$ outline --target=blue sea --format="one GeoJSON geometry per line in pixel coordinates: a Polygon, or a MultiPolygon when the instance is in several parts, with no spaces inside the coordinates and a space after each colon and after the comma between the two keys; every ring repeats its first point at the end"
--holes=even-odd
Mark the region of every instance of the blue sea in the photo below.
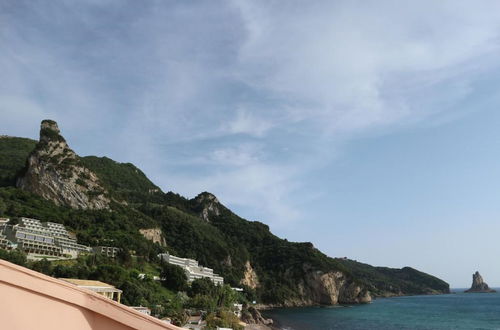
{"type": "Polygon", "coordinates": [[[275,309],[263,312],[265,316],[270,317],[277,321],[281,329],[306,330],[350,329],[357,330],[366,329],[375,330],[382,329],[386,330],[399,329],[500,329],[500,293],[468,293],[458,292],[453,294],[429,296],[413,296],[375,299],[371,304],[350,306],[326,307],[292,308],[275,309]]]}

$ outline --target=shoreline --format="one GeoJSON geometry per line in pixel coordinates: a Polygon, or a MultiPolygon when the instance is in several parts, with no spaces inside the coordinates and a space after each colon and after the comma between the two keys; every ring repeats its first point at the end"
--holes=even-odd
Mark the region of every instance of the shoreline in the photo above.
{"type": "MultiPolygon", "coordinates": [[[[273,321],[273,325],[254,324],[250,324],[245,326],[245,330],[283,330],[283,329],[277,320],[270,317],[266,315],[266,311],[270,311],[274,309],[295,309],[312,307],[321,308],[343,308],[352,306],[363,305],[371,304],[372,302],[367,303],[349,304],[344,304],[340,303],[333,305],[323,305],[319,304],[303,305],[288,306],[284,305],[262,304],[257,304],[253,307],[259,311],[265,319],[270,319],[273,321]]],[[[450,288],[450,292],[446,293],[440,293],[414,294],[400,294],[386,295],[374,296],[372,301],[379,299],[388,299],[400,297],[432,296],[445,295],[449,295],[456,294],[456,292],[453,292],[450,288]]]]}
{"type": "MultiPolygon", "coordinates": [[[[257,304],[252,307],[260,311],[270,310],[280,308],[288,308],[292,309],[294,308],[317,307],[321,307],[344,306],[353,306],[370,304],[371,302],[366,303],[339,303],[330,305],[318,304],[291,305],[266,304],[257,304]]],[[[437,293],[415,294],[400,294],[386,295],[375,296],[371,299],[373,300],[391,298],[403,297],[422,296],[431,296],[442,295],[455,294],[456,292],[450,290],[450,292],[444,293],[437,293]]]]}

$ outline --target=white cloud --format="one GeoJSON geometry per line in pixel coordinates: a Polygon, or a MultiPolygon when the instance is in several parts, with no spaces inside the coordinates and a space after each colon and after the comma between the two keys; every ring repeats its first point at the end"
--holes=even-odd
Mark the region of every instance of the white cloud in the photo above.
{"type": "Polygon", "coordinates": [[[273,125],[271,121],[261,118],[256,117],[256,115],[244,109],[239,108],[236,113],[235,118],[227,123],[225,123],[222,129],[222,133],[231,134],[246,134],[251,135],[257,137],[263,137],[266,132],[272,129],[273,125]]]}
{"type": "Polygon", "coordinates": [[[436,114],[449,111],[474,92],[475,83],[499,65],[500,4],[495,1],[474,2],[440,1],[399,2],[395,1],[319,1],[312,3],[297,1],[235,1],[218,3],[166,2],[135,3],[105,2],[41,5],[21,1],[0,11],[4,29],[0,37],[4,50],[0,55],[0,68],[3,78],[0,84],[0,110],[7,119],[0,120],[0,129],[25,136],[26,121],[37,122],[47,116],[61,121],[63,131],[74,136],[74,144],[85,153],[107,154],[119,159],[136,163],[164,188],[192,195],[209,189],[231,204],[262,209],[265,220],[297,218],[300,213],[291,196],[311,171],[329,161],[340,136],[346,136],[428,120],[436,114]],[[176,154],[171,149],[178,144],[185,150],[176,154]]]}
{"type": "Polygon", "coordinates": [[[223,148],[218,148],[212,151],[209,157],[210,160],[219,166],[224,167],[231,166],[229,167],[238,166],[246,166],[254,164],[259,162],[259,155],[263,151],[255,144],[241,144],[235,147],[223,148]]]}
{"type": "MultiPolygon", "coordinates": [[[[350,1],[318,2],[306,6],[297,2],[254,1],[250,2],[235,1],[234,5],[240,9],[247,32],[246,41],[240,50],[238,71],[246,82],[256,88],[264,89],[282,99],[284,104],[299,103],[305,117],[318,121],[324,130],[343,131],[356,131],[418,118],[447,109],[436,107],[432,100],[440,97],[438,89],[457,79],[463,79],[462,73],[467,69],[480,72],[497,64],[487,57],[499,53],[499,38],[500,18],[498,2],[484,2],[482,6],[475,3],[450,1],[434,2],[424,1],[403,4],[390,1],[354,2],[350,1]],[[425,95],[429,100],[425,107],[414,106],[425,95]]],[[[458,89],[456,97],[450,89],[447,96],[453,99],[462,99],[464,89],[458,89]]]]}

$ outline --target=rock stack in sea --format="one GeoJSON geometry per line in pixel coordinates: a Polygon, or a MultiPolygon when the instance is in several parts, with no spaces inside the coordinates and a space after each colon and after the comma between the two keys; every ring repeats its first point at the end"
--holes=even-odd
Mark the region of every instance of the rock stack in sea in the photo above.
{"type": "Polygon", "coordinates": [[[473,280],[472,285],[470,289],[465,291],[467,293],[486,293],[497,292],[494,290],[489,288],[488,284],[484,282],[483,278],[482,277],[477,270],[473,275],[473,280]]]}

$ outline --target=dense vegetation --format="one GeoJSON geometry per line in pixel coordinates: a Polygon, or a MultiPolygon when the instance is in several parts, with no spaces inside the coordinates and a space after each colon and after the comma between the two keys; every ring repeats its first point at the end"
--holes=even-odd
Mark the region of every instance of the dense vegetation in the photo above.
{"type": "Polygon", "coordinates": [[[106,157],[87,156],[80,158],[81,164],[88,168],[98,175],[101,182],[108,191],[112,192],[117,199],[126,201],[132,203],[140,203],[149,200],[155,200],[155,195],[157,201],[161,201],[162,194],[159,188],[146,178],[143,172],[130,163],[119,163],[106,157]]]}
{"type": "Polygon", "coordinates": [[[431,275],[421,272],[410,267],[405,267],[401,269],[396,269],[384,267],[376,267],[366,264],[347,259],[338,259],[345,267],[349,269],[354,276],[358,278],[375,294],[381,295],[402,294],[431,294],[449,292],[449,284],[431,275]]]}
{"type": "Polygon", "coordinates": [[[26,138],[0,137],[0,187],[7,186],[11,186],[15,185],[16,175],[24,167],[28,155],[35,147],[36,141],[26,138]]]}
{"type": "MultiPolygon", "coordinates": [[[[278,304],[298,297],[297,285],[309,270],[333,271],[338,269],[370,289],[375,295],[427,293],[449,290],[447,284],[433,277],[410,268],[396,269],[374,267],[348,260],[332,259],[320,252],[310,243],[296,243],[275,237],[265,224],[240,218],[219,203],[219,215],[211,215],[209,222],[202,220],[198,214],[207,205],[195,198],[190,200],[171,192],[164,193],[133,165],[118,163],[108,158],[90,157],[79,158],[79,162],[95,173],[112,198],[111,210],[77,210],[56,205],[37,196],[14,187],[16,173],[20,172],[24,166],[26,158],[34,146],[34,142],[28,139],[4,138],[0,140],[0,155],[7,155],[0,159],[0,174],[4,187],[0,188],[0,216],[19,217],[24,216],[62,223],[77,234],[78,239],[82,244],[116,246],[135,255],[132,264],[125,266],[129,259],[125,254],[117,263],[104,260],[101,264],[89,266],[87,259],[78,259],[72,267],[77,277],[87,275],[108,281],[121,288],[128,285],[134,285],[130,292],[153,289],[143,287],[135,280],[129,280],[132,270],[140,271],[146,267],[158,274],[169,271],[159,264],[157,253],[168,251],[176,255],[195,259],[222,275],[228,284],[240,287],[246,264],[249,260],[257,275],[260,285],[255,290],[245,287],[246,299],[278,304]],[[167,245],[163,247],[144,238],[138,231],[144,228],[162,228],[167,245]],[[110,275],[114,268],[120,275],[116,278],[110,275]],[[78,267],[91,267],[81,272],[78,267]]],[[[201,307],[211,294],[190,291],[191,297],[187,299],[178,296],[176,307],[189,305],[190,301],[201,307]]],[[[213,310],[212,321],[217,325],[227,316],[219,310],[213,310]]],[[[130,293],[126,302],[137,304],[140,294],[130,293]]],[[[148,304],[153,306],[157,301],[155,295],[143,294],[148,304]]],[[[176,287],[170,282],[168,292],[190,290],[184,287],[176,287]]],[[[57,276],[62,274],[54,268],[48,273],[57,276]]]]}

